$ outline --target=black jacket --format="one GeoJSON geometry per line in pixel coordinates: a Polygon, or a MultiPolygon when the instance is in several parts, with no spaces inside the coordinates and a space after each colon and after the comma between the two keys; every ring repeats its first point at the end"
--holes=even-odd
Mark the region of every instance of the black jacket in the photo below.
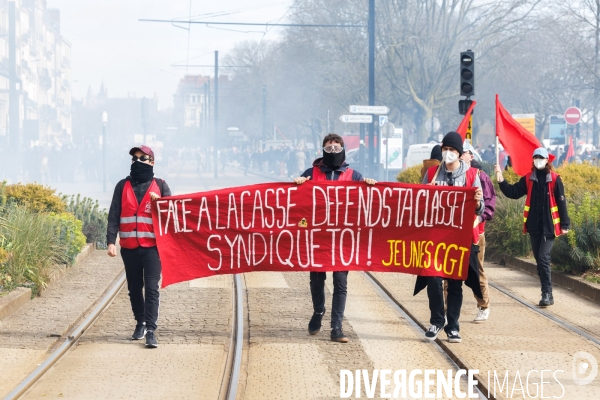
{"type": "MultiPolygon", "coordinates": [[[[513,186],[505,181],[499,183],[499,188],[506,197],[513,199],[518,199],[527,195],[527,190],[526,179],[531,179],[533,182],[529,214],[526,224],[527,232],[536,235],[543,235],[546,237],[554,237],[554,227],[550,211],[550,205],[548,193],[548,183],[552,176],[542,171],[536,171],[536,173],[527,175],[523,177],[516,183],[513,186]]],[[[570,220],[568,215],[563,183],[559,175],[556,180],[555,184],[554,197],[557,205],[560,218],[560,227],[565,230],[569,228],[570,224],[570,220]]]]}
{"type": "MultiPolygon", "coordinates": [[[[326,180],[338,180],[341,173],[345,171],[350,165],[344,162],[340,168],[334,170],[325,165],[322,158],[318,158],[313,162],[313,166],[305,171],[301,176],[304,177],[313,179],[313,167],[319,167],[322,172],[326,174],[326,180]]],[[[363,181],[363,177],[362,174],[355,170],[353,170],[352,181],[363,181]]]]}
{"type": "MultiPolygon", "coordinates": [[[[128,175],[128,177],[118,182],[115,189],[108,216],[107,237],[106,235],[107,244],[115,244],[119,229],[120,223],[121,207],[122,195],[125,183],[130,181],[138,202],[140,204],[150,185],[152,180],[144,182],[134,182],[128,175]]],[[[171,192],[170,189],[164,180],[155,178],[160,189],[160,193],[161,197],[170,196],[171,192]]]]}

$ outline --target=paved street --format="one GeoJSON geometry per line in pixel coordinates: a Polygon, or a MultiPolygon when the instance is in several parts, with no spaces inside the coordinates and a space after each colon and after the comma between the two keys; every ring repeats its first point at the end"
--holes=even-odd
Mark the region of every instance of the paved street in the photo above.
{"type": "MultiPolygon", "coordinates": [[[[350,272],[348,282],[348,297],[343,327],[350,340],[347,344],[331,342],[329,336],[332,284],[331,273],[326,281],[327,311],[323,321],[324,329],[316,337],[308,334],[307,325],[312,313],[308,273],[257,272],[243,275],[245,318],[244,348],[237,399],[334,399],[340,396],[340,370],[446,370],[453,369],[451,361],[432,344],[423,340],[423,332],[416,328],[379,295],[362,272],[350,272]]],[[[147,350],[142,341],[129,341],[134,325],[126,289],[122,290],[94,325],[68,353],[25,394],[24,398],[135,398],[155,399],[164,398],[217,399],[221,393],[232,328],[233,276],[216,276],[173,285],[162,290],[158,333],[159,349],[147,350]]],[[[523,383],[531,370],[560,370],[558,377],[570,399],[596,399],[600,390],[599,380],[585,386],[575,386],[571,377],[572,355],[584,350],[600,360],[599,346],[529,309],[491,287],[491,317],[484,325],[472,323],[477,310],[469,288],[464,287],[464,301],[461,322],[462,344],[447,344],[467,367],[480,370],[479,378],[483,381],[496,370],[501,382],[508,369],[511,390],[518,370],[523,383]]],[[[110,259],[103,251],[97,251],[92,257],[67,275],[44,294],[1,323],[0,395],[5,394],[30,372],[56,343],[55,335],[60,336],[89,308],[122,268],[121,258],[110,259]]],[[[164,176],[176,193],[195,191],[262,182],[265,178],[252,175],[244,176],[242,170],[228,169],[216,181],[210,173],[197,174],[190,165],[182,164],[164,176]]],[[[566,290],[555,288],[556,305],[547,311],[587,332],[600,339],[600,307],[566,290]]],[[[415,277],[407,274],[377,273],[376,277],[423,325],[430,325],[426,292],[412,296],[415,277]]],[[[491,280],[534,304],[539,300],[539,280],[519,271],[488,263],[486,269],[491,280]]],[[[544,396],[561,396],[561,386],[546,374],[544,396]]],[[[540,374],[535,372],[529,380],[540,384],[540,374]]],[[[518,390],[511,398],[526,398],[518,390]]],[[[439,338],[446,343],[445,333],[439,338]]]]}

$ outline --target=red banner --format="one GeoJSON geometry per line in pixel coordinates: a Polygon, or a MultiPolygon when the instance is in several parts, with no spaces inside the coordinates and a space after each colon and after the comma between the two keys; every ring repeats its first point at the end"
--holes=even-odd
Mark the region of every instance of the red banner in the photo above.
{"type": "Polygon", "coordinates": [[[162,264],[162,286],[207,276],[258,271],[336,271],[359,270],[397,272],[465,280],[467,276],[475,208],[474,188],[461,188],[393,183],[378,183],[372,187],[362,182],[308,182],[301,185],[290,183],[269,183],[167,197],[156,201],[153,207],[153,223],[162,264]]]}

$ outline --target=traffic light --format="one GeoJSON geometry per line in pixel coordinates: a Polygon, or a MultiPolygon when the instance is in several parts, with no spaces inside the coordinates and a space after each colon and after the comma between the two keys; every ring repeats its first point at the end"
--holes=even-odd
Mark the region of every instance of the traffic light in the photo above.
{"type": "Polygon", "coordinates": [[[462,115],[466,115],[467,112],[471,105],[473,101],[471,100],[459,100],[459,114],[462,115]]]}
{"type": "Polygon", "coordinates": [[[468,97],[475,95],[474,88],[474,52],[469,50],[460,53],[460,95],[468,97]]]}

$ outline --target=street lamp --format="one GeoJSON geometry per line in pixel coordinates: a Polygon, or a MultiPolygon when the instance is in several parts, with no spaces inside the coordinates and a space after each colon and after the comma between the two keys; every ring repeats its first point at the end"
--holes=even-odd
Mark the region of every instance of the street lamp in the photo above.
{"type": "Polygon", "coordinates": [[[107,145],[106,130],[106,126],[108,119],[108,115],[106,111],[103,111],[102,116],[102,134],[103,156],[103,163],[102,161],[103,169],[103,192],[106,192],[107,175],[106,166],[106,153],[107,145]]]}

